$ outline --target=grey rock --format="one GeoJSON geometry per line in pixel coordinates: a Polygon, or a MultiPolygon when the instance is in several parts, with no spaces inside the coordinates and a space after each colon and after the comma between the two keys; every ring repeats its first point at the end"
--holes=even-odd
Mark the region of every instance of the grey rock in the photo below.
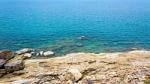
{"type": "Polygon", "coordinates": [[[41,56],[43,56],[44,52],[45,51],[40,51],[39,54],[41,56]]]}
{"type": "Polygon", "coordinates": [[[13,61],[10,61],[4,65],[5,68],[7,72],[11,72],[20,70],[24,69],[24,65],[23,60],[17,60],[13,61]]]}
{"type": "Polygon", "coordinates": [[[0,59],[0,67],[2,67],[6,62],[6,60],[2,59],[0,59]]]}
{"type": "Polygon", "coordinates": [[[18,51],[16,51],[16,54],[21,55],[21,54],[30,53],[34,51],[34,50],[29,48],[25,48],[23,49],[22,49],[18,51]]]}

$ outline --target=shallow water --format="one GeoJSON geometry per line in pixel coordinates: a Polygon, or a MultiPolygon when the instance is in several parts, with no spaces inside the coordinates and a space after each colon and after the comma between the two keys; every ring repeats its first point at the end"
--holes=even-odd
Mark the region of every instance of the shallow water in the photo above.
{"type": "Polygon", "coordinates": [[[11,0],[13,1],[7,0],[0,0],[0,49],[10,49],[17,50],[25,47],[48,50],[52,50],[60,54],[64,54],[72,52],[93,52],[97,53],[101,52],[124,51],[133,48],[139,48],[150,49],[150,0],[11,0]],[[86,36],[87,40],[79,40],[78,37],[82,36],[86,36]]]}

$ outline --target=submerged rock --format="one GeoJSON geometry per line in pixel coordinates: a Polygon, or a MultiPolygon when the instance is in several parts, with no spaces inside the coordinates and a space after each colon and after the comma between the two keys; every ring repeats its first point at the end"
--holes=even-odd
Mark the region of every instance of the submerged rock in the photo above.
{"type": "Polygon", "coordinates": [[[79,47],[83,47],[83,44],[81,43],[77,43],[76,46],[79,47]]]}
{"type": "Polygon", "coordinates": [[[80,40],[86,40],[86,36],[81,36],[77,38],[80,40]]]}
{"type": "Polygon", "coordinates": [[[24,48],[24,49],[17,51],[16,50],[16,54],[21,55],[21,54],[30,53],[34,51],[33,49],[28,48],[24,48]]]}
{"type": "Polygon", "coordinates": [[[8,60],[12,58],[13,58],[14,54],[12,51],[8,50],[3,50],[5,51],[0,51],[0,59],[8,60]]]}

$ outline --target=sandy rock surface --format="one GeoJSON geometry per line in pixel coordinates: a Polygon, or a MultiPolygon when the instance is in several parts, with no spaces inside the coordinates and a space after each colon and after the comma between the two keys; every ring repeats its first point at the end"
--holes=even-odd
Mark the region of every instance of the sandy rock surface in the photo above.
{"type": "Polygon", "coordinates": [[[12,84],[16,83],[25,84],[141,84],[148,83],[150,80],[150,51],[138,50],[134,51],[127,52],[111,53],[102,53],[98,54],[90,53],[75,53],[69,54],[65,56],[52,58],[46,59],[28,59],[24,61],[24,66],[26,67],[22,70],[14,72],[6,75],[1,78],[0,79],[0,84],[12,84]]]}

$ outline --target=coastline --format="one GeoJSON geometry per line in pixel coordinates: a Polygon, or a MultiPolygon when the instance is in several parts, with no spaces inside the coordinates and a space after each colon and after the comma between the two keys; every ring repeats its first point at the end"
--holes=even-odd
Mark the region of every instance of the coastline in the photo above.
{"type": "Polygon", "coordinates": [[[25,65],[24,69],[12,72],[12,73],[7,74],[0,78],[0,84],[22,84],[20,83],[29,84],[74,84],[72,83],[81,84],[104,84],[108,83],[113,84],[119,83],[120,84],[149,84],[150,80],[150,51],[142,50],[135,50],[133,51],[124,52],[106,53],[102,53],[98,54],[92,53],[74,53],[68,54],[64,56],[51,58],[43,59],[29,59],[29,58],[24,60],[24,65],[25,65]]]}

